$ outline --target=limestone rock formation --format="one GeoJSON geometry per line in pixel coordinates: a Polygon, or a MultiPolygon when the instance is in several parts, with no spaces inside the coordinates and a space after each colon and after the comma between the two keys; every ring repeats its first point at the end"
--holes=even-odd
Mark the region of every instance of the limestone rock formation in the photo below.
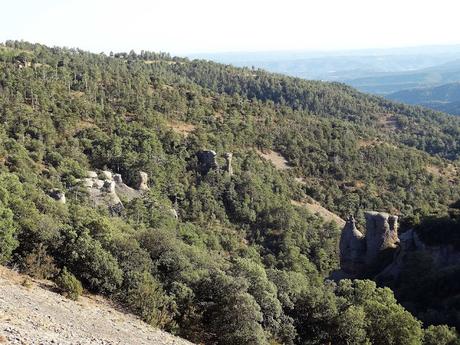
{"type": "Polygon", "coordinates": [[[100,206],[100,205],[108,207],[112,214],[119,214],[123,211],[124,207],[121,199],[129,201],[142,195],[142,191],[130,187],[123,183],[122,176],[119,174],[113,174],[109,171],[102,171],[100,175],[104,179],[100,179],[98,173],[94,171],[87,171],[87,177],[81,180],[82,185],[87,188],[90,198],[95,206],[100,206]]]}
{"type": "Polygon", "coordinates": [[[225,170],[230,176],[233,175],[233,170],[232,163],[233,153],[229,152],[228,152],[224,155],[226,162],[225,170]]]}
{"type": "Polygon", "coordinates": [[[410,229],[398,236],[398,217],[387,213],[370,211],[365,213],[366,225],[365,235],[359,232],[352,217],[348,219],[341,235],[339,247],[340,251],[340,263],[341,269],[332,273],[329,279],[338,280],[348,278],[356,278],[367,277],[370,273],[372,279],[386,281],[397,279],[404,268],[409,255],[414,252],[424,253],[432,259],[433,267],[441,269],[451,266],[460,265],[460,251],[453,244],[433,245],[428,245],[421,240],[414,229],[410,229]],[[378,262],[385,256],[378,256],[384,251],[389,251],[390,256],[385,258],[390,261],[378,262]],[[374,270],[378,266],[378,271],[374,270]]]}
{"type": "Polygon", "coordinates": [[[113,179],[112,172],[108,171],[102,171],[101,173],[105,180],[111,180],[113,179]]]}
{"type": "Polygon", "coordinates": [[[144,191],[145,191],[149,190],[148,183],[148,174],[142,171],[139,171],[139,173],[137,183],[137,190],[144,191]]]}
{"type": "Polygon", "coordinates": [[[341,272],[335,274],[335,277],[348,278],[358,277],[364,274],[375,262],[381,252],[389,248],[393,249],[398,247],[400,241],[398,235],[398,217],[381,212],[368,211],[370,212],[365,212],[366,226],[365,236],[357,229],[355,219],[350,215],[341,234],[340,243],[339,242],[341,272]]]}
{"type": "Polygon", "coordinates": [[[366,263],[371,264],[376,258],[380,251],[390,248],[396,248],[399,243],[398,232],[398,217],[382,212],[367,211],[369,212],[365,212],[366,226],[366,263]]]}
{"type": "Polygon", "coordinates": [[[354,217],[350,216],[347,221],[341,235],[339,246],[340,252],[340,264],[343,271],[352,274],[357,274],[362,271],[365,265],[366,243],[364,236],[356,227],[356,223],[354,217]]]}
{"type": "Polygon", "coordinates": [[[97,172],[93,171],[87,171],[87,177],[93,179],[97,179],[98,177],[98,176],[97,172]]]}
{"type": "Polygon", "coordinates": [[[119,174],[114,174],[113,176],[113,180],[115,184],[115,189],[116,193],[124,199],[124,200],[131,201],[132,199],[140,197],[142,195],[142,191],[140,191],[130,187],[124,183],[121,175],[119,174]]]}
{"type": "Polygon", "coordinates": [[[177,209],[172,208],[169,210],[171,215],[176,219],[178,219],[178,214],[176,210],[177,209]]]}
{"type": "Polygon", "coordinates": [[[202,150],[197,153],[197,156],[199,165],[199,169],[201,173],[206,174],[212,169],[218,169],[218,165],[216,159],[216,152],[212,150],[202,150]]]}
{"type": "Polygon", "coordinates": [[[114,174],[113,177],[114,182],[117,184],[122,184],[123,182],[121,174],[114,174]]]}

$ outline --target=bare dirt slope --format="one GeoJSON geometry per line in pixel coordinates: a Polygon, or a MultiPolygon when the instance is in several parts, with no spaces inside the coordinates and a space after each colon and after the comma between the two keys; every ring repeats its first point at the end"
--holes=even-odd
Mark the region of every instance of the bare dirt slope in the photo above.
{"type": "Polygon", "coordinates": [[[5,268],[0,265],[0,344],[70,344],[74,345],[81,344],[131,344],[140,345],[144,344],[165,345],[190,345],[191,343],[151,327],[132,315],[117,310],[106,300],[97,296],[84,296],[75,302],[51,291],[52,283],[40,281],[32,281],[29,287],[22,286],[25,277],[5,268]]]}
{"type": "MultiPolygon", "coordinates": [[[[345,225],[345,221],[340,217],[332,212],[323,207],[320,203],[314,200],[312,202],[304,201],[299,201],[291,200],[292,204],[297,206],[306,208],[310,213],[317,214],[321,217],[326,221],[332,221],[336,222],[339,227],[343,227],[345,225]]],[[[274,165],[276,169],[281,170],[285,170],[292,169],[288,161],[278,152],[270,150],[266,150],[266,153],[258,150],[257,152],[263,159],[270,161],[274,165]]],[[[297,182],[302,184],[306,184],[305,179],[301,177],[295,178],[297,182]]]]}
{"type": "Polygon", "coordinates": [[[314,201],[310,202],[303,200],[305,201],[299,201],[291,200],[291,203],[296,206],[303,207],[309,210],[310,213],[316,214],[323,218],[325,221],[329,222],[334,221],[340,228],[344,227],[346,222],[340,217],[332,212],[321,206],[318,202],[314,201]]]}

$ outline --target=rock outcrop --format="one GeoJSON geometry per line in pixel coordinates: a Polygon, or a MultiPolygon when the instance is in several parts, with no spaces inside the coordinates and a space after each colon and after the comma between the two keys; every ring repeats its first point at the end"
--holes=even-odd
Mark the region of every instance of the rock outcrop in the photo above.
{"type": "Polygon", "coordinates": [[[340,270],[333,272],[329,278],[336,280],[347,278],[370,278],[384,282],[398,279],[405,266],[407,258],[414,252],[423,253],[430,258],[434,269],[444,269],[448,267],[460,265],[460,250],[452,244],[434,245],[428,245],[421,240],[414,229],[410,229],[398,236],[398,217],[381,212],[365,212],[366,226],[365,236],[357,229],[353,216],[348,219],[342,232],[339,245],[340,253],[340,270]]]}
{"type": "Polygon", "coordinates": [[[398,247],[400,241],[398,235],[398,217],[381,212],[370,211],[365,213],[366,225],[366,231],[364,235],[357,229],[355,220],[351,215],[348,219],[342,232],[339,245],[340,253],[341,277],[358,277],[365,273],[374,264],[380,253],[390,248],[394,249],[398,247]]]}
{"type": "Polygon", "coordinates": [[[199,166],[199,169],[202,174],[207,174],[210,170],[214,169],[218,169],[218,165],[216,160],[216,156],[217,156],[216,152],[212,150],[202,150],[197,153],[198,162],[199,166]]]}
{"type": "Polygon", "coordinates": [[[102,171],[101,174],[104,178],[106,180],[113,180],[113,177],[112,172],[108,171],[102,171]]]}
{"type": "Polygon", "coordinates": [[[398,217],[387,213],[370,211],[365,213],[366,225],[366,233],[365,237],[366,241],[366,264],[371,265],[381,251],[390,248],[396,248],[399,243],[398,232],[398,217]]]}
{"type": "Polygon", "coordinates": [[[120,174],[113,174],[109,171],[102,171],[99,176],[98,173],[94,171],[87,171],[87,177],[81,180],[81,183],[87,188],[90,198],[95,206],[107,206],[112,214],[120,214],[124,208],[121,198],[128,201],[141,196],[144,191],[148,189],[147,183],[148,177],[146,173],[140,172],[139,175],[141,180],[138,186],[138,190],[130,187],[124,183],[120,174]],[[99,178],[100,175],[102,179],[99,178]]]}
{"type": "Polygon", "coordinates": [[[366,242],[364,236],[356,227],[356,223],[354,218],[350,215],[341,234],[339,246],[340,252],[340,264],[343,271],[352,274],[357,274],[363,270],[365,265],[366,242]]]}
{"type": "Polygon", "coordinates": [[[228,152],[224,154],[225,161],[226,159],[225,172],[228,173],[231,177],[233,174],[233,169],[232,165],[233,153],[229,152],[228,152]]]}
{"type": "Polygon", "coordinates": [[[148,174],[142,171],[139,171],[138,179],[136,188],[141,191],[145,191],[149,190],[148,183],[148,174]]]}

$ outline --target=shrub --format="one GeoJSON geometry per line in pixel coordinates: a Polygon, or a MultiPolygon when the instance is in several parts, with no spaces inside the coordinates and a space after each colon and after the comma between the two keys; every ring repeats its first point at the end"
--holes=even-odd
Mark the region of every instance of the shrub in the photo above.
{"type": "Polygon", "coordinates": [[[55,265],[53,257],[47,254],[46,247],[41,244],[30,253],[26,255],[23,261],[23,266],[24,272],[33,277],[40,279],[49,279],[55,276],[59,272],[55,265]]]}
{"type": "Polygon", "coordinates": [[[64,268],[58,278],[56,282],[58,286],[66,297],[73,300],[78,300],[78,297],[82,294],[83,290],[82,285],[78,279],[71,273],[65,268],[64,268]]]}

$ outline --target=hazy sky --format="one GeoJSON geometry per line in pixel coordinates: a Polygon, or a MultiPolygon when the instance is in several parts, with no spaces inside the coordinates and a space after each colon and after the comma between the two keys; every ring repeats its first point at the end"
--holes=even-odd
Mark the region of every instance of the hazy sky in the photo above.
{"type": "Polygon", "coordinates": [[[21,39],[53,45],[82,48],[96,52],[139,50],[165,51],[177,54],[208,52],[287,50],[324,50],[410,46],[433,44],[449,44],[460,43],[460,26],[458,18],[460,11],[460,0],[282,0],[278,1],[258,0],[103,0],[0,0],[3,15],[0,24],[0,41],[11,39],[21,39]]]}

